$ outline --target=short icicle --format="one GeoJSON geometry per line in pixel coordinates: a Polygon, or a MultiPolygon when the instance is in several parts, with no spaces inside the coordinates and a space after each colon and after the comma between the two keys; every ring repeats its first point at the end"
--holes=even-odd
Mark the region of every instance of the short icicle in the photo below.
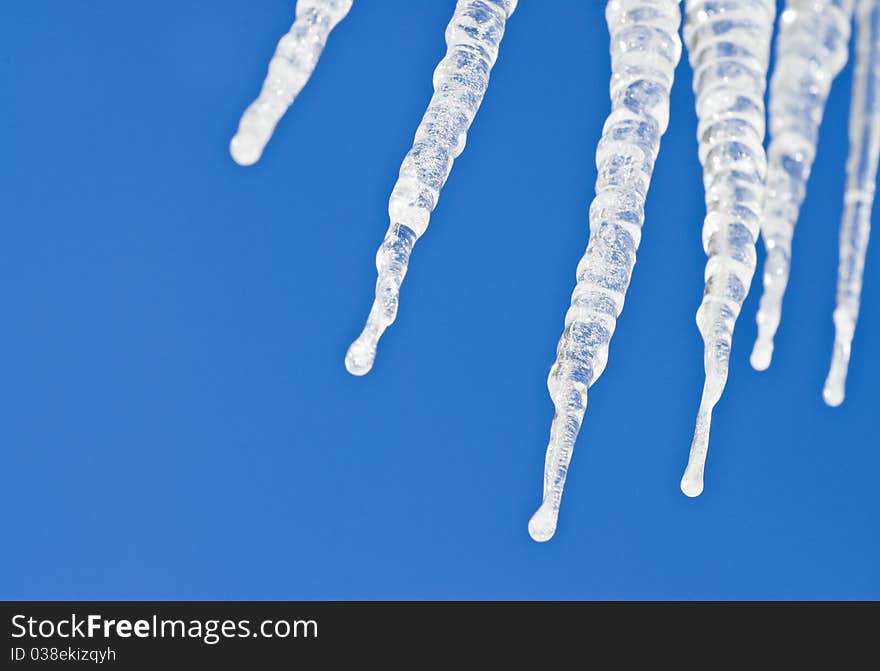
{"type": "Polygon", "coordinates": [[[771,37],[775,15],[775,0],[686,0],[686,18],[683,32],[693,70],[698,126],[699,156],[703,169],[707,213],[704,221],[702,239],[707,257],[704,297],[697,313],[697,323],[704,342],[705,381],[688,463],[680,484],[682,492],[690,498],[703,492],[703,474],[708,446],[712,414],[726,384],[734,325],[750,287],[756,263],[755,245],[759,230],[766,172],[766,157],[763,145],[765,126],[764,98],[771,37]]]}
{"type": "Polygon", "coordinates": [[[850,116],[850,144],[844,202],[844,211],[841,223],[839,261],[836,305],[833,316],[835,334],[831,364],[822,395],[827,405],[838,406],[843,402],[852,343],[860,306],[863,273],[871,225],[871,215],[875,192],[880,146],[880,0],[860,0],[856,12],[856,36],[855,69],[850,116]]]}
{"type": "Polygon", "coordinates": [[[644,219],[644,205],[661,139],[669,120],[669,96],[682,47],[678,34],[681,18],[678,0],[609,0],[605,13],[611,40],[612,75],[610,89],[611,107],[596,154],[598,173],[595,197],[590,208],[590,235],[588,247],[577,268],[577,280],[555,359],[548,378],[548,388],[555,408],[545,460],[543,500],[527,526],[534,541],[544,542],[554,536],[566,475],[587,402],[587,390],[598,378],[606,366],[609,344],[629,286],[644,219]]]}
{"type": "Polygon", "coordinates": [[[230,154],[237,163],[244,166],[252,165],[258,161],[281,118],[308,81],[316,66],[331,31],[347,15],[353,4],[353,0],[297,0],[295,20],[290,29],[281,39],[269,64],[268,73],[258,97],[245,111],[241,118],[237,132],[230,142],[230,154]]]}
{"type": "Polygon", "coordinates": [[[757,315],[758,335],[751,356],[751,365],[758,370],[764,370],[770,365],[774,346],[774,337],[780,322],[782,303],[790,272],[793,233],[806,192],[808,180],[816,154],[819,128],[832,83],[847,61],[854,0],[787,0],[785,11],[781,14],[776,45],[776,62],[770,84],[768,165],[761,232],[766,250],[763,277],[763,293],[757,315]]]}
{"type": "Polygon", "coordinates": [[[379,339],[396,317],[400,288],[406,273],[414,244],[425,232],[442,187],[449,175],[454,159],[464,150],[467,133],[481,104],[489,82],[490,72],[496,60],[507,20],[516,8],[517,0],[458,0],[451,20],[446,30],[447,52],[433,73],[434,94],[415,134],[414,144],[404,159],[389,201],[390,226],[376,256],[377,277],[374,300],[362,333],[350,346],[345,359],[346,369],[353,375],[364,375],[372,369],[379,339]]]}

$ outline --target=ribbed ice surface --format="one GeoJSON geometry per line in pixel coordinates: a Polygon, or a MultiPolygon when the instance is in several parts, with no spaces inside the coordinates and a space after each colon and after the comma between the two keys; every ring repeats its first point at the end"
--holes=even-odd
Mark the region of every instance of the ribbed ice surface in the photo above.
{"type": "Polygon", "coordinates": [[[767,252],[763,276],[764,291],[757,316],[758,336],[751,357],[752,366],[759,370],[767,369],[772,357],[774,336],[780,322],[782,302],[790,271],[792,238],[816,151],[819,128],[832,82],[846,63],[854,0],[788,0],[781,17],[776,46],[776,62],[770,85],[768,166],[761,232],[767,252]]]}
{"type": "Polygon", "coordinates": [[[554,534],[566,475],[587,402],[587,390],[605,370],[609,344],[628,288],[644,221],[644,204],[659,147],[669,119],[669,94],[682,49],[678,31],[681,20],[678,0],[609,0],[605,11],[611,39],[612,73],[610,91],[612,110],[606,121],[596,154],[598,173],[595,197],[590,208],[590,237],[587,249],[577,268],[577,282],[565,320],[565,328],[558,345],[557,358],[548,376],[548,387],[555,409],[546,456],[542,504],[529,522],[529,533],[535,541],[546,541],[554,534]]]}
{"type": "Polygon", "coordinates": [[[451,20],[446,30],[447,52],[435,70],[433,79],[434,93],[424,116],[416,131],[414,144],[404,159],[389,201],[390,226],[376,256],[377,278],[374,301],[362,333],[351,345],[345,359],[346,368],[352,375],[364,375],[372,368],[379,338],[396,317],[400,287],[406,273],[410,255],[415,242],[427,229],[430,217],[455,159],[464,149],[468,130],[484,97],[508,19],[515,9],[518,0],[458,0],[451,20]]]}
{"type": "Polygon", "coordinates": [[[763,146],[765,127],[764,97],[771,36],[775,14],[775,0],[687,0],[684,36],[693,70],[698,123],[699,156],[703,169],[707,212],[703,227],[703,247],[709,258],[706,267],[704,296],[697,313],[697,323],[704,342],[705,381],[687,468],[681,481],[681,489],[687,496],[697,496],[703,491],[703,473],[708,444],[712,410],[720,398],[727,379],[733,329],[753,277],[756,259],[755,244],[759,231],[766,170],[766,158],[763,146]]]}
{"type": "Polygon", "coordinates": [[[296,7],[296,18],[288,33],[282,37],[269,64],[268,73],[258,97],[244,112],[237,132],[230,142],[230,152],[234,160],[241,165],[252,165],[259,159],[278,122],[308,81],[319,59],[331,31],[347,14],[354,0],[298,0],[296,7]]]}
{"type": "Polygon", "coordinates": [[[840,254],[836,306],[834,313],[835,335],[831,365],[822,395],[828,405],[837,406],[844,400],[846,379],[852,342],[859,310],[866,251],[870,232],[871,218],[880,149],[880,0],[860,0],[856,9],[857,22],[854,83],[850,113],[850,150],[847,168],[844,209],[840,233],[840,254]]]}

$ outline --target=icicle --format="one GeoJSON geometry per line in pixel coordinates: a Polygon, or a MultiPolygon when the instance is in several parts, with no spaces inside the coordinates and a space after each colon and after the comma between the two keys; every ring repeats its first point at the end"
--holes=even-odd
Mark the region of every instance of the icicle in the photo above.
{"type": "Polygon", "coordinates": [[[348,13],[354,0],[298,0],[296,7],[296,18],[288,33],[282,37],[269,64],[268,73],[258,97],[244,112],[237,132],[230,142],[230,154],[239,165],[252,165],[259,159],[278,122],[308,81],[319,59],[331,31],[348,13]]]}
{"type": "Polygon", "coordinates": [[[346,368],[352,375],[364,375],[372,368],[379,339],[396,317],[400,287],[405,275],[413,246],[426,230],[441,189],[449,174],[454,160],[464,149],[468,130],[482,101],[488,85],[491,68],[495,63],[507,20],[514,11],[518,0],[458,0],[446,33],[447,52],[434,71],[434,93],[424,116],[416,131],[414,144],[404,159],[389,201],[390,226],[376,256],[377,278],[374,301],[362,333],[350,346],[345,359],[346,368]]]}
{"type": "Polygon", "coordinates": [[[852,342],[859,310],[862,279],[869,236],[880,147],[880,0],[860,0],[857,11],[857,34],[854,81],[850,114],[850,151],[848,159],[844,209],[840,233],[840,255],[836,304],[834,313],[835,335],[831,365],[824,387],[823,396],[826,403],[832,406],[840,405],[844,401],[846,379],[852,342]]]}
{"type": "Polygon", "coordinates": [[[529,522],[529,533],[535,541],[546,541],[553,537],[568,467],[586,407],[587,390],[604,371],[608,349],[632,274],[644,219],[644,204],[661,138],[668,125],[670,89],[682,49],[678,31],[681,20],[678,0],[609,0],[605,11],[611,39],[612,73],[610,91],[612,110],[606,121],[596,154],[598,173],[595,197],[590,208],[590,241],[577,269],[577,282],[565,320],[565,329],[557,347],[557,358],[548,376],[548,387],[555,409],[546,456],[542,504],[529,522]]]}
{"type": "Polygon", "coordinates": [[[765,129],[763,96],[765,91],[770,42],[775,14],[775,0],[686,0],[685,40],[694,72],[700,160],[703,166],[707,213],[703,227],[703,246],[709,258],[705,270],[706,285],[702,302],[697,313],[697,323],[705,345],[704,363],[706,376],[687,468],[681,481],[681,490],[688,496],[697,496],[703,491],[703,473],[708,444],[712,410],[720,398],[727,379],[731,341],[735,322],[750,286],[755,266],[755,244],[759,228],[766,164],[763,142],[765,129]]]}
{"type": "Polygon", "coordinates": [[[776,49],[776,63],[771,81],[769,116],[770,121],[767,178],[761,231],[767,253],[763,276],[764,291],[757,316],[758,334],[751,357],[751,365],[758,370],[765,370],[771,362],[774,336],[780,321],[782,302],[789,276],[792,238],[816,151],[819,127],[832,83],[847,61],[853,0],[787,0],[786,8],[781,17],[776,49]]]}

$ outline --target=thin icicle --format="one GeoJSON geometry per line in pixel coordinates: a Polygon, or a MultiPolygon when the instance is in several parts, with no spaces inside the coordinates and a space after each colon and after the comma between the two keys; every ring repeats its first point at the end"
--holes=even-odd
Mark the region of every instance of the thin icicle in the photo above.
{"type": "Polygon", "coordinates": [[[824,387],[823,396],[827,405],[836,406],[843,402],[852,342],[859,310],[863,273],[871,223],[871,216],[880,151],[880,0],[860,0],[857,11],[857,34],[854,83],[850,113],[850,151],[848,161],[844,208],[840,233],[840,254],[836,306],[834,313],[835,337],[830,369],[824,387]]]}
{"type": "Polygon", "coordinates": [[[703,166],[707,213],[703,227],[703,245],[708,258],[705,273],[706,284],[702,302],[697,312],[697,323],[704,342],[705,381],[687,468],[681,481],[681,490],[688,496],[697,496],[703,491],[703,474],[708,445],[712,410],[720,398],[727,380],[731,342],[734,326],[750,286],[756,262],[755,243],[758,236],[767,160],[763,144],[765,128],[764,98],[770,43],[775,13],[775,0],[686,0],[686,16],[684,35],[694,73],[700,161],[703,166]]]}
{"type": "Polygon", "coordinates": [[[252,165],[259,159],[277,124],[309,79],[319,59],[331,31],[348,13],[354,0],[298,0],[296,7],[296,18],[288,33],[282,37],[269,64],[268,73],[258,97],[245,111],[241,118],[238,130],[230,143],[230,152],[233,159],[241,165],[252,165]]]}
{"type": "Polygon", "coordinates": [[[364,375],[372,368],[379,339],[396,317],[400,287],[405,275],[413,246],[426,230],[441,189],[449,175],[454,160],[464,149],[468,130],[481,104],[489,82],[490,72],[496,60],[507,20],[514,11],[518,0],[458,0],[451,20],[446,29],[447,52],[435,70],[433,79],[434,93],[424,116],[416,131],[414,144],[404,159],[389,201],[390,226],[376,256],[377,278],[374,301],[362,333],[350,346],[345,359],[346,368],[352,375],[364,375]]]}
{"type": "Polygon", "coordinates": [[[586,407],[588,389],[605,369],[609,345],[628,288],[644,221],[644,204],[661,140],[669,121],[669,95],[682,49],[678,31],[681,20],[678,0],[609,0],[605,11],[611,39],[612,73],[610,91],[612,110],[606,121],[596,154],[598,173],[595,197],[590,208],[590,237],[588,247],[577,268],[577,282],[565,320],[565,329],[558,344],[557,357],[548,377],[548,387],[555,409],[546,456],[542,503],[529,522],[529,533],[535,541],[548,541],[555,532],[560,503],[569,463],[586,407]]]}
{"type": "Polygon", "coordinates": [[[758,370],[765,370],[771,362],[774,336],[780,322],[782,302],[789,276],[792,238],[816,151],[818,132],[832,83],[847,61],[851,22],[854,0],[788,0],[781,17],[776,49],[776,63],[770,85],[768,166],[764,207],[761,231],[767,253],[763,275],[764,290],[757,315],[758,335],[751,357],[751,365],[758,370]]]}

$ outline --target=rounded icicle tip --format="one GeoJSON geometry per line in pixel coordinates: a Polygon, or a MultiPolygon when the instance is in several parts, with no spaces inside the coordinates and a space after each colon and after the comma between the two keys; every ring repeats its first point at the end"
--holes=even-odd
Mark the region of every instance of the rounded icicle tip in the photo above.
{"type": "Polygon", "coordinates": [[[773,349],[773,341],[768,342],[759,340],[754,345],[750,358],[750,363],[753,369],[760,371],[764,371],[768,369],[772,361],[773,349]]]}
{"type": "Polygon", "coordinates": [[[832,379],[829,377],[824,386],[823,391],[823,399],[826,404],[831,407],[837,407],[841,405],[845,398],[845,392],[843,382],[838,379],[832,379]]]}
{"type": "Polygon", "coordinates": [[[256,163],[259,159],[262,153],[262,149],[259,143],[248,137],[237,133],[230,142],[229,150],[231,156],[236,163],[241,166],[250,166],[256,163]]]}
{"type": "MultiPolygon", "coordinates": [[[[849,361],[850,346],[848,339],[841,342],[836,337],[830,366],[823,389],[823,399],[828,406],[835,407],[840,406],[845,398],[845,390],[849,361]]],[[[850,335],[854,329],[850,328],[850,335]]]]}
{"type": "Polygon", "coordinates": [[[528,529],[530,537],[537,542],[545,542],[551,539],[555,533],[557,524],[557,511],[553,510],[552,502],[548,500],[543,502],[537,511],[533,515],[528,524],[528,529]]]}
{"type": "Polygon", "coordinates": [[[363,337],[360,337],[352,343],[347,352],[345,359],[345,366],[347,371],[354,376],[362,376],[368,373],[372,368],[374,363],[376,352],[375,346],[371,347],[369,343],[364,342],[363,337]]]}
{"type": "Polygon", "coordinates": [[[702,473],[697,472],[689,466],[686,470],[684,475],[681,480],[680,485],[682,493],[691,498],[700,496],[704,488],[703,477],[702,473]]]}

